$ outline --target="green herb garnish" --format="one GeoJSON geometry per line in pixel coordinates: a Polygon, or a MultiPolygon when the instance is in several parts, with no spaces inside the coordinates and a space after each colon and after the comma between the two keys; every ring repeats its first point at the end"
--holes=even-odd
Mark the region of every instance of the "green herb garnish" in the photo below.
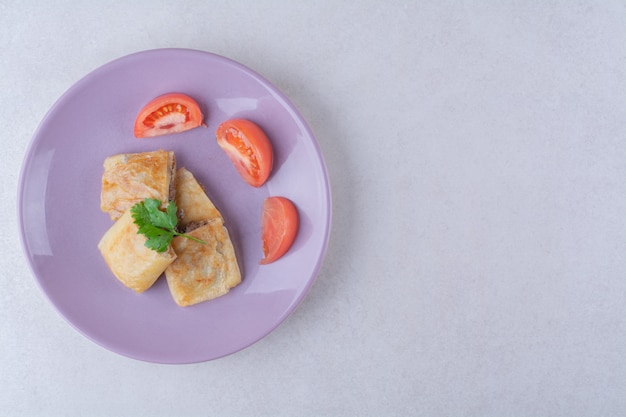
{"type": "Polygon", "coordinates": [[[161,201],[156,199],[146,198],[144,201],[136,204],[131,208],[131,214],[135,224],[138,226],[138,234],[142,234],[147,238],[145,246],[160,253],[166,251],[174,236],[181,236],[206,245],[206,242],[188,235],[180,233],[175,230],[178,222],[177,211],[177,207],[173,200],[169,202],[165,212],[160,210],[161,201]]]}

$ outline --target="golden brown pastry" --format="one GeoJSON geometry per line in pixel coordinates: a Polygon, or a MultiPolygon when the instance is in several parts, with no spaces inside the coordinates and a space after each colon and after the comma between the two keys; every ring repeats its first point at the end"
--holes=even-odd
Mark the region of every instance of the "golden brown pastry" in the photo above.
{"type": "Polygon", "coordinates": [[[145,246],[146,236],[137,233],[138,229],[134,223],[130,210],[127,210],[102,237],[98,245],[100,252],[114,275],[126,286],[140,293],[151,287],[168,266],[176,259],[176,255],[171,246],[165,252],[159,253],[145,246]]]}
{"type": "Polygon", "coordinates": [[[178,258],[164,271],[173,298],[179,306],[187,306],[215,298],[228,293],[230,289],[241,282],[241,275],[232,242],[225,226],[223,217],[209,198],[202,187],[188,170],[181,168],[176,175],[176,202],[181,218],[179,224],[186,229],[185,233],[207,242],[202,244],[183,237],[175,237],[171,243],[178,258]]]}
{"type": "Polygon", "coordinates": [[[228,233],[221,220],[216,219],[185,233],[202,240],[207,244],[199,243],[183,237],[175,237],[172,242],[172,246],[177,255],[176,259],[166,268],[165,273],[169,288],[175,302],[180,306],[188,306],[218,297],[228,293],[230,289],[241,282],[241,276],[234,250],[228,233]]]}
{"type": "Polygon", "coordinates": [[[145,198],[154,198],[160,200],[165,208],[169,200],[174,199],[175,187],[174,181],[175,165],[175,157],[173,152],[161,150],[159,151],[116,155],[106,158],[104,164],[104,172],[102,177],[101,200],[101,209],[109,214],[112,220],[118,219],[128,209],[145,198]]]}
{"type": "Polygon", "coordinates": [[[197,181],[191,172],[184,168],[182,168],[177,171],[175,179],[175,185],[176,189],[175,196],[175,201],[179,211],[180,216],[180,220],[179,224],[182,229],[191,223],[202,222],[215,219],[219,219],[223,221],[222,216],[209,198],[202,187],[197,181]]]}

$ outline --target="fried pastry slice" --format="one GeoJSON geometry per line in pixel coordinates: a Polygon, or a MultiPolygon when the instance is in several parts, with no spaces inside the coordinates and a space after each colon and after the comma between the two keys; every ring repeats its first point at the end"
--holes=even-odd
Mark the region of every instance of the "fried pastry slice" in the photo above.
{"type": "Polygon", "coordinates": [[[113,155],[104,160],[104,172],[102,177],[101,200],[101,210],[107,212],[112,220],[120,219],[121,215],[135,204],[147,198],[154,198],[160,200],[164,208],[175,196],[175,173],[176,165],[174,152],[161,150],[152,152],[134,153],[113,155]]]}
{"type": "Polygon", "coordinates": [[[171,293],[175,302],[180,306],[189,306],[224,295],[241,282],[241,276],[231,239],[221,219],[213,219],[185,233],[205,242],[204,244],[179,236],[174,238],[171,245],[178,257],[165,270],[166,279],[171,293]]]}
{"type": "Polygon", "coordinates": [[[176,173],[175,182],[176,186],[175,200],[180,216],[179,226],[185,228],[190,224],[218,219],[224,222],[220,213],[206,194],[203,188],[197,181],[191,172],[184,168],[180,168],[176,173]]]}
{"type": "Polygon", "coordinates": [[[136,292],[140,293],[151,287],[168,266],[177,258],[171,244],[165,252],[159,253],[145,246],[146,237],[138,233],[138,228],[133,219],[129,209],[111,226],[103,236],[98,244],[98,248],[110,269],[119,281],[136,292]]]}
{"type": "Polygon", "coordinates": [[[224,295],[241,282],[241,275],[232,242],[222,216],[190,171],[180,168],[176,175],[176,202],[180,216],[179,226],[186,229],[185,233],[206,242],[206,245],[181,237],[175,237],[172,242],[172,246],[178,258],[166,269],[165,274],[170,291],[176,303],[181,306],[192,305],[224,295]]]}

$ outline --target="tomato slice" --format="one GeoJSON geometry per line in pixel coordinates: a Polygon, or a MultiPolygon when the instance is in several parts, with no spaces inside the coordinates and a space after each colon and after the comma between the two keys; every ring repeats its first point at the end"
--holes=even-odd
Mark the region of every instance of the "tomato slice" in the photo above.
{"type": "Polygon", "coordinates": [[[155,98],[143,107],[137,116],[134,127],[134,135],[138,138],[144,138],[182,132],[203,125],[203,115],[197,102],[187,95],[180,93],[168,93],[155,98]]]}
{"type": "Polygon", "coordinates": [[[221,148],[228,156],[243,179],[252,186],[259,187],[266,182],[270,174],[273,163],[273,152],[271,144],[268,138],[262,129],[254,123],[245,119],[232,119],[226,121],[219,125],[216,132],[217,142],[221,148]]]}
{"type": "Polygon", "coordinates": [[[292,201],[284,197],[276,196],[265,198],[262,208],[261,225],[262,223],[262,240],[264,257],[259,264],[268,264],[275,261],[284,255],[291,247],[296,237],[299,227],[299,218],[297,210],[292,201]]]}

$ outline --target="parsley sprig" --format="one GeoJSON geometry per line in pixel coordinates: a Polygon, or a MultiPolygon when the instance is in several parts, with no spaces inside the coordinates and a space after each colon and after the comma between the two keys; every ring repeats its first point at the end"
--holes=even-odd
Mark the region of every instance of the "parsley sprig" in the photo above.
{"type": "Polygon", "coordinates": [[[176,227],[178,222],[177,211],[177,207],[173,200],[169,202],[165,212],[160,210],[161,202],[159,199],[146,198],[143,201],[136,204],[131,208],[131,214],[135,224],[138,226],[138,233],[143,235],[147,238],[145,246],[160,253],[166,251],[172,240],[176,236],[181,236],[206,245],[206,242],[188,235],[177,232],[176,227]]]}

